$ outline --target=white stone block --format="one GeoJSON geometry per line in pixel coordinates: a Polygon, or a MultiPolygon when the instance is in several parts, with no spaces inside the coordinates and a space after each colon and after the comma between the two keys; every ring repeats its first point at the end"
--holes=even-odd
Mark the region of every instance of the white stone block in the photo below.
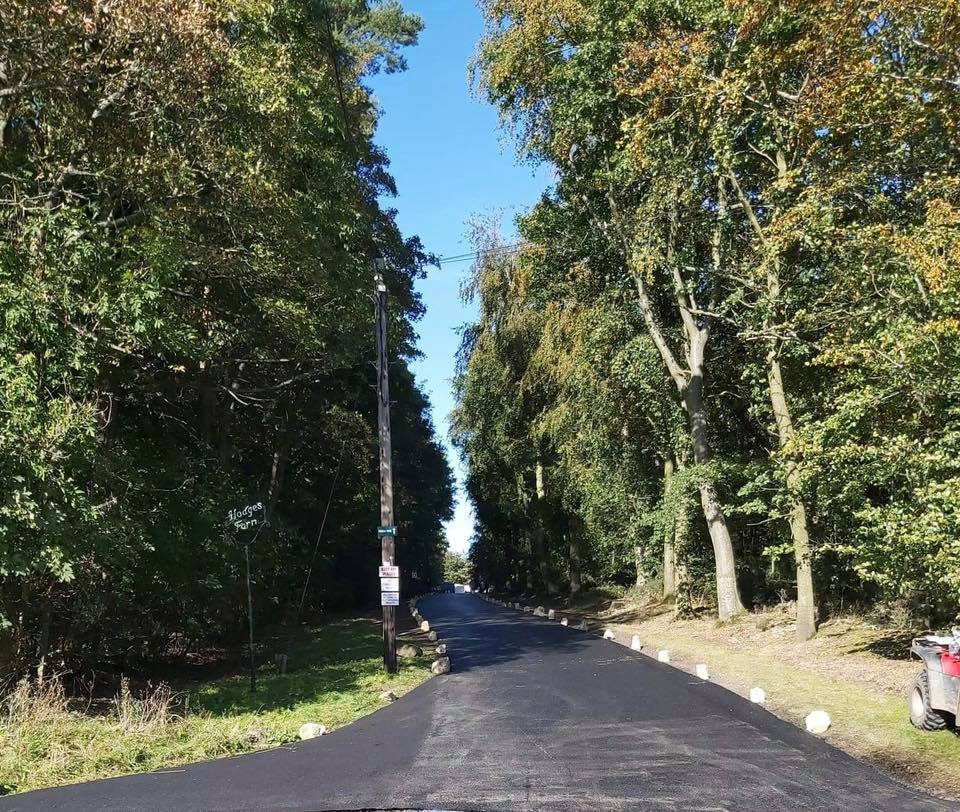
{"type": "Polygon", "coordinates": [[[806,728],[808,732],[819,735],[827,732],[831,725],[831,720],[830,716],[826,711],[820,710],[816,710],[807,715],[805,722],[806,728]]]}
{"type": "Polygon", "coordinates": [[[435,675],[450,674],[451,666],[449,657],[441,656],[432,663],[431,668],[431,672],[435,675]]]}
{"type": "Polygon", "coordinates": [[[554,609],[550,609],[547,613],[547,618],[550,620],[554,620],[556,616],[556,613],[554,609]]]}
{"type": "Polygon", "coordinates": [[[562,617],[559,623],[563,626],[568,626],[568,620],[566,617],[562,617]]]}
{"type": "Polygon", "coordinates": [[[754,687],[750,689],[749,697],[750,701],[759,704],[764,704],[766,700],[766,693],[762,688],[754,687]]]}
{"type": "Polygon", "coordinates": [[[657,658],[659,662],[668,663],[670,662],[670,654],[669,650],[659,650],[658,653],[657,658]]]}
{"type": "Polygon", "coordinates": [[[420,630],[423,632],[430,632],[430,625],[427,620],[423,620],[420,624],[420,630]]]}
{"type": "Polygon", "coordinates": [[[538,617],[544,617],[546,614],[546,609],[542,606],[538,606],[534,609],[533,614],[538,617]]]}
{"type": "Polygon", "coordinates": [[[438,638],[437,632],[435,631],[430,631],[428,635],[428,640],[431,642],[436,642],[438,638]]]}
{"type": "Polygon", "coordinates": [[[447,652],[447,645],[444,643],[439,643],[436,648],[436,655],[445,655],[447,652]]]}
{"type": "Polygon", "coordinates": [[[701,663],[695,665],[695,672],[697,677],[703,680],[709,680],[709,671],[707,665],[701,663]]]}
{"type": "Polygon", "coordinates": [[[305,740],[324,735],[327,731],[326,727],[321,724],[313,722],[303,724],[299,729],[298,733],[300,740],[305,740]]]}
{"type": "Polygon", "coordinates": [[[606,629],[603,634],[603,638],[606,640],[616,640],[615,635],[613,631],[609,629],[606,629]]]}
{"type": "Polygon", "coordinates": [[[642,644],[639,635],[635,635],[632,636],[630,648],[635,651],[642,651],[642,644]]]}

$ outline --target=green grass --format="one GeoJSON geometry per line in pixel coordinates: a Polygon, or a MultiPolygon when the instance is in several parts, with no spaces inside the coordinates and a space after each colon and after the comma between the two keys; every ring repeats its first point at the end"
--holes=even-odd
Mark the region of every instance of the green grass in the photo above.
{"type": "Polygon", "coordinates": [[[379,695],[387,688],[399,696],[430,677],[429,660],[402,661],[399,674],[389,676],[382,671],[380,625],[368,619],[337,622],[317,629],[289,650],[289,671],[282,677],[273,666],[260,668],[257,693],[250,694],[248,676],[240,675],[198,685],[174,699],[168,714],[161,710],[156,719],[123,725],[121,707],[99,716],[73,710],[53,691],[39,698],[35,693],[15,711],[9,697],[0,718],[0,794],[160,769],[296,741],[301,723],[318,721],[331,731],[387,704],[379,695]],[[254,727],[265,733],[256,745],[245,741],[245,733],[254,727]]]}
{"type": "Polygon", "coordinates": [[[649,634],[643,640],[653,648],[667,648],[679,663],[709,662],[712,678],[746,695],[752,686],[764,686],[768,695],[767,709],[803,727],[806,713],[816,708],[830,712],[833,725],[824,738],[845,750],[907,781],[948,797],[960,797],[960,737],[948,731],[929,733],[916,730],[908,721],[906,698],[872,692],[853,684],[783,662],[774,655],[735,650],[697,640],[694,645],[679,636],[663,635],[654,637],[649,634]]]}

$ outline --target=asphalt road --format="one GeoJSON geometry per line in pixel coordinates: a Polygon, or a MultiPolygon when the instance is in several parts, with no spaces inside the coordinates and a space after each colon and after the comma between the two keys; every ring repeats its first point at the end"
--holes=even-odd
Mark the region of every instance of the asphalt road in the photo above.
{"type": "Polygon", "coordinates": [[[0,810],[306,810],[436,809],[457,810],[758,810],[945,810],[958,808],[911,790],[728,691],[587,633],[484,603],[473,595],[442,595],[423,601],[422,610],[449,645],[455,672],[435,679],[385,708],[333,734],[288,747],[166,771],[0,798],[0,810]]]}

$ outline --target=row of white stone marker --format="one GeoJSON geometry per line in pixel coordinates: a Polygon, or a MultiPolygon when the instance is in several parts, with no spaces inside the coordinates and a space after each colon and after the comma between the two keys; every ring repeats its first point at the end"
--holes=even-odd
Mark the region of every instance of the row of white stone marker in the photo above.
{"type": "MultiPolygon", "coordinates": [[[[478,591],[478,596],[486,602],[506,608],[511,608],[551,620],[555,620],[557,616],[555,609],[546,610],[542,605],[532,608],[519,603],[500,600],[478,591]]],[[[816,710],[807,715],[805,722],[806,729],[810,732],[819,735],[827,732],[831,725],[831,719],[828,713],[822,710],[816,710]]],[[[766,692],[761,687],[752,687],[749,692],[749,701],[763,705],[766,701],[766,692]]],[[[710,679],[708,665],[699,662],[695,667],[695,676],[705,681],[710,679]]],[[[643,648],[639,635],[633,634],[629,648],[639,653],[643,648]]],[[[670,650],[662,649],[657,652],[657,660],[662,663],[670,663],[670,650]]],[[[605,640],[616,641],[616,636],[613,630],[606,628],[602,635],[605,640]]],[[[590,630],[585,619],[573,628],[584,631],[590,630]]],[[[568,617],[559,617],[559,623],[563,626],[570,626],[568,617]]]]}
{"type": "Polygon", "coordinates": [[[431,629],[429,621],[423,618],[417,606],[417,598],[415,597],[408,601],[412,617],[419,625],[420,631],[428,634],[428,641],[436,643],[435,650],[435,658],[431,665],[431,672],[435,675],[449,674],[451,670],[451,663],[446,644],[439,642],[438,633],[431,629]]]}

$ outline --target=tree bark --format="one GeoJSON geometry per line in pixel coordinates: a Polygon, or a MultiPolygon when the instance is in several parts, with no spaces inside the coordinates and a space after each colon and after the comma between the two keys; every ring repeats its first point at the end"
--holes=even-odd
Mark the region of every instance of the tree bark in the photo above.
{"type": "Polygon", "coordinates": [[[635,572],[635,588],[638,593],[646,587],[647,581],[647,576],[644,567],[645,547],[639,543],[634,546],[635,572]]]}
{"type": "Polygon", "coordinates": [[[544,473],[542,462],[538,459],[535,465],[535,510],[536,524],[533,535],[534,550],[542,582],[549,595],[555,595],[559,593],[559,586],[551,573],[546,550],[546,536],[545,532],[546,520],[546,489],[544,473]]]}
{"type": "Polygon", "coordinates": [[[269,521],[272,517],[281,493],[290,451],[291,439],[288,433],[284,432],[274,450],[271,467],[271,475],[267,498],[266,514],[269,521]]]}
{"type": "MultiPolygon", "coordinates": [[[[225,467],[231,462],[233,454],[232,429],[235,410],[237,406],[237,399],[232,395],[228,395],[221,410],[219,430],[219,453],[221,465],[225,467]]],[[[245,364],[240,362],[237,371],[237,375],[232,378],[228,374],[225,381],[228,391],[235,394],[239,389],[240,384],[237,378],[242,374],[245,364]]]]}
{"type": "Polygon", "coordinates": [[[694,613],[691,592],[691,584],[687,562],[689,549],[690,517],[688,502],[685,494],[681,494],[678,504],[674,524],[674,538],[676,593],[674,611],[674,616],[678,618],[692,617],[694,613]]]}
{"type": "MultiPolygon", "coordinates": [[[[714,552],[718,611],[720,620],[727,620],[743,612],[744,608],[740,596],[736,578],[735,559],[731,538],[724,513],[712,481],[708,477],[700,476],[698,486],[702,509],[714,552]]],[[[710,459],[706,417],[703,402],[703,382],[702,369],[693,364],[693,373],[684,398],[690,425],[694,463],[699,466],[706,465],[710,459]]]]}
{"type": "Polygon", "coordinates": [[[582,526],[579,517],[572,517],[568,528],[569,576],[569,589],[571,596],[577,594],[582,588],[580,549],[580,542],[582,526]]]}
{"type": "MultiPolygon", "coordinates": [[[[785,478],[789,496],[789,506],[788,521],[793,541],[797,583],[796,638],[801,641],[811,639],[817,633],[816,602],[813,582],[811,546],[804,503],[797,495],[800,474],[795,462],[787,460],[785,471],[785,478]]],[[[781,450],[793,440],[795,434],[792,418],[784,391],[782,373],[776,351],[772,348],[768,358],[768,377],[771,402],[777,425],[781,450]]]]}
{"type": "MultiPolygon", "coordinates": [[[[682,398],[687,413],[695,464],[703,465],[710,461],[706,414],[703,403],[705,354],[710,332],[709,317],[703,317],[692,287],[686,285],[674,256],[674,243],[678,227],[676,210],[672,212],[666,256],[671,275],[672,291],[684,337],[686,368],[680,365],[662,330],[643,273],[632,273],[638,296],[638,302],[647,330],[682,398]]],[[[718,614],[721,620],[727,620],[744,611],[736,579],[735,557],[726,518],[712,482],[701,476],[701,505],[715,555],[718,614]]],[[[717,186],[720,209],[712,242],[712,259],[716,275],[720,274],[722,263],[720,240],[720,225],[725,215],[725,195],[723,182],[717,186]]],[[[624,244],[628,259],[631,254],[630,241],[624,236],[624,244]]],[[[619,213],[612,195],[610,199],[615,219],[619,213]]],[[[713,311],[712,301],[706,310],[713,311]]]]}
{"type": "Polygon", "coordinates": [[[674,460],[670,454],[666,454],[664,459],[663,492],[664,523],[663,532],[663,582],[662,597],[666,600],[674,597],[676,593],[675,548],[675,517],[671,518],[667,513],[669,499],[671,495],[672,482],[674,474],[674,460]]]}
{"type": "Polygon", "coordinates": [[[37,654],[37,669],[38,683],[43,681],[45,673],[46,660],[49,652],[49,647],[52,616],[51,610],[48,601],[43,608],[41,618],[41,628],[37,654]]]}
{"type": "MultiPolygon", "coordinates": [[[[795,435],[793,420],[786,397],[782,371],[779,362],[780,339],[774,334],[776,327],[776,316],[781,295],[780,258],[774,247],[770,245],[749,197],[745,194],[735,175],[731,172],[730,179],[752,229],[769,257],[766,266],[767,301],[769,314],[764,326],[770,335],[767,358],[768,388],[781,451],[791,443],[795,435]]],[[[817,630],[815,593],[813,584],[811,546],[806,517],[805,507],[797,494],[799,473],[795,463],[787,459],[784,472],[789,501],[788,520],[793,543],[797,582],[797,604],[796,635],[798,640],[807,640],[815,636],[817,630]]],[[[778,184],[782,187],[786,185],[787,167],[786,158],[782,150],[777,150],[778,184]]]]}
{"type": "Polygon", "coordinates": [[[290,427],[288,418],[285,418],[283,428],[278,439],[272,456],[270,480],[266,496],[265,515],[267,524],[260,535],[260,541],[266,541],[272,536],[274,524],[273,518],[282,493],[293,439],[293,432],[290,427]]]}
{"type": "Polygon", "coordinates": [[[582,586],[578,544],[575,539],[571,538],[569,546],[570,556],[569,587],[571,596],[581,592],[582,586]]]}

